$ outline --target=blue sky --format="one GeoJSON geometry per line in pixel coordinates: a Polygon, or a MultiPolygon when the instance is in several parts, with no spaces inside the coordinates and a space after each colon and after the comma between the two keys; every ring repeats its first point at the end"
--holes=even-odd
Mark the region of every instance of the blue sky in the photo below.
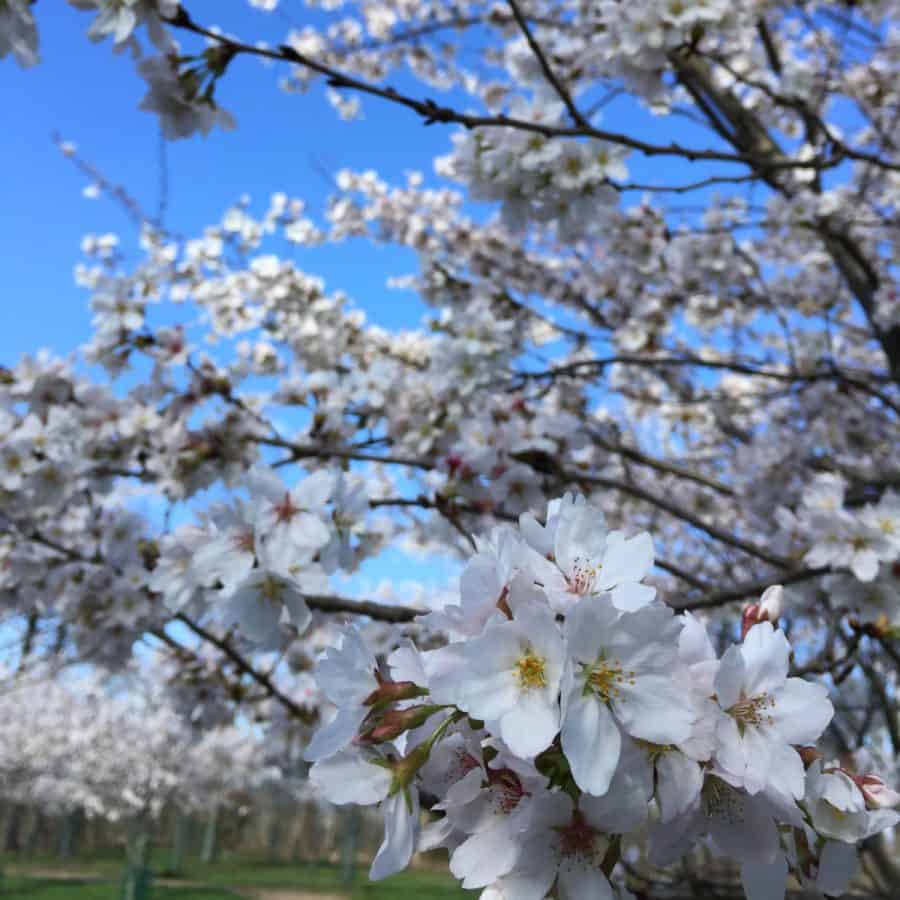
{"type": "MultiPolygon", "coordinates": [[[[41,65],[24,72],[6,59],[0,68],[0,92],[6,116],[0,155],[4,187],[0,215],[0,267],[4,280],[0,307],[0,362],[7,364],[43,345],[59,352],[70,352],[91,335],[86,294],[74,284],[72,274],[84,233],[116,231],[126,240],[134,230],[118,206],[108,199],[88,200],[80,194],[87,180],[55,148],[49,135],[57,131],[113,182],[121,184],[149,211],[156,212],[160,191],[160,143],[155,117],[137,109],[145,89],[128,54],[113,54],[110,42],[93,46],[84,35],[91,16],[60,2],[35,6],[41,37],[41,65]]],[[[419,167],[429,171],[432,157],[448,148],[448,132],[420,127],[409,114],[386,103],[368,104],[364,121],[349,124],[339,120],[319,88],[302,97],[277,89],[278,70],[249,59],[239,59],[220,87],[222,103],[236,115],[238,129],[167,145],[169,184],[167,225],[189,235],[218,220],[224,209],[246,192],[260,205],[276,190],[306,199],[311,209],[320,208],[331,189],[326,174],[342,168],[375,168],[387,178],[401,180],[404,169],[419,167]]],[[[347,248],[319,249],[298,264],[355,297],[377,320],[388,326],[416,325],[423,310],[410,295],[385,289],[387,274],[411,270],[413,256],[385,248],[354,253],[352,265],[347,265],[347,248]]],[[[246,37],[278,40],[288,25],[233,1],[237,13],[224,26],[246,37]]],[[[213,2],[191,4],[199,21],[216,22],[213,2]]]]}

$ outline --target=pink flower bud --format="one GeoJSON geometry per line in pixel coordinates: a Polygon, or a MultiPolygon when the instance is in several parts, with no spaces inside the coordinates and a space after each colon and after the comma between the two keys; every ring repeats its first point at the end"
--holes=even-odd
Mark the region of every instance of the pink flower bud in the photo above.
{"type": "Polygon", "coordinates": [[[868,809],[883,809],[896,807],[900,802],[900,794],[886,785],[881,778],[875,775],[866,775],[855,779],[863,794],[868,809]]]}
{"type": "Polygon", "coordinates": [[[814,747],[810,746],[804,746],[796,748],[806,769],[810,766],[817,760],[823,759],[823,754],[814,747]]]}
{"type": "Polygon", "coordinates": [[[781,617],[784,604],[783,600],[784,590],[781,585],[773,585],[765,590],[759,602],[748,604],[742,611],[741,629],[742,641],[753,626],[762,622],[775,622],[781,617]]]}

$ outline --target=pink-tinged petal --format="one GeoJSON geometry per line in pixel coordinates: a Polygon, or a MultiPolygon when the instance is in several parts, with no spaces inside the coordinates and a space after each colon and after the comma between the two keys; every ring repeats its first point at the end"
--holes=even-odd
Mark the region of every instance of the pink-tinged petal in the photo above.
{"type": "Polygon", "coordinates": [[[696,715],[689,697],[678,683],[663,675],[639,675],[629,681],[617,684],[619,694],[612,699],[612,709],[623,729],[633,737],[659,744],[678,744],[690,736],[696,715]]]}
{"type": "Polygon", "coordinates": [[[724,709],[728,709],[734,706],[741,697],[744,682],[745,666],[740,646],[732,645],[721,658],[715,681],[715,689],[719,704],[724,709]]]}
{"type": "Polygon", "coordinates": [[[417,791],[413,790],[408,793],[401,791],[387,798],[382,807],[385,833],[383,841],[370,868],[369,876],[372,881],[382,880],[406,868],[414,852],[419,816],[419,804],[417,791]]]}
{"type": "Polygon", "coordinates": [[[748,697],[755,697],[767,693],[772,693],[783,685],[788,673],[791,648],[783,632],[774,628],[770,622],[763,622],[752,627],[747,634],[740,648],[744,663],[744,691],[748,697]]]}
{"type": "Polygon", "coordinates": [[[579,686],[568,697],[566,716],[561,733],[562,748],[570,764],[573,776],[578,786],[587,793],[601,795],[607,792],[619,760],[621,748],[621,734],[609,710],[596,697],[583,695],[579,686]]]}
{"type": "Polygon", "coordinates": [[[810,745],[815,743],[822,734],[834,715],[834,709],[828,697],[828,690],[823,685],[798,678],[788,678],[783,689],[776,694],[774,708],[770,711],[776,730],[785,743],[796,745],[810,745]]]}

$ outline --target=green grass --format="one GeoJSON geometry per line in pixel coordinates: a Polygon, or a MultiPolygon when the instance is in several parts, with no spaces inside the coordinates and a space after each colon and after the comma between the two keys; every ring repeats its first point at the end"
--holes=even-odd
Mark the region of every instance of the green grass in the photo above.
{"type": "MultiPolygon", "coordinates": [[[[153,885],[152,900],[224,900],[241,897],[241,888],[256,887],[280,888],[345,895],[356,900],[471,900],[478,895],[461,890],[447,873],[440,871],[416,870],[405,872],[379,883],[369,883],[365,866],[359,865],[351,892],[343,890],[339,867],[325,863],[281,863],[243,858],[224,858],[210,866],[192,858],[187,862],[177,881],[199,883],[204,887],[153,885]]],[[[122,853],[111,852],[73,860],[65,865],[53,858],[7,859],[1,863],[7,871],[7,878],[0,883],[0,899],[5,900],[119,900],[120,886],[125,866],[122,853]],[[64,881],[52,880],[41,876],[55,870],[73,874],[73,879],[64,881]]],[[[154,877],[174,880],[164,871],[168,855],[161,853],[152,858],[154,877]]]]}
{"type": "MultiPolygon", "coordinates": [[[[6,900],[119,900],[121,893],[119,882],[87,882],[75,880],[53,880],[37,878],[23,878],[17,877],[0,882],[0,896],[6,900]]],[[[235,900],[240,896],[220,887],[207,888],[183,887],[153,887],[152,900],[235,900]]]]}

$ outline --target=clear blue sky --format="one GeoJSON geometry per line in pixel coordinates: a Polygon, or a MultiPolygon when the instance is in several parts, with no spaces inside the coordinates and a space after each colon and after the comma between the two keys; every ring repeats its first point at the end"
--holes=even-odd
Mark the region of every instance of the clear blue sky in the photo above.
{"type": "MultiPolygon", "coordinates": [[[[145,89],[128,54],[113,54],[110,42],[93,46],[84,35],[92,16],[58,1],[35,5],[41,36],[41,65],[24,72],[7,59],[0,66],[0,98],[4,111],[3,137],[0,141],[0,168],[3,172],[0,211],[0,269],[3,284],[0,300],[0,363],[11,364],[23,353],[45,346],[59,352],[70,352],[91,335],[86,293],[74,284],[72,274],[83,234],[116,230],[126,241],[134,230],[113,201],[84,199],[81,192],[87,181],[54,146],[49,136],[56,130],[112,181],[122,184],[149,211],[156,211],[159,195],[160,151],[156,118],[137,109],[145,89]]],[[[341,122],[318,87],[308,95],[286,94],[277,88],[278,69],[240,58],[220,87],[222,103],[237,117],[238,129],[168,145],[169,191],[168,226],[189,235],[218,220],[225,208],[246,192],[260,205],[276,190],[306,199],[311,209],[320,208],[331,189],[325,173],[344,168],[373,168],[398,182],[408,167],[430,171],[432,157],[448,148],[448,131],[422,128],[409,114],[386,103],[370,102],[362,122],[341,122]]],[[[385,326],[416,325],[423,310],[410,296],[383,287],[387,274],[412,270],[413,256],[390,249],[372,250],[354,246],[352,265],[347,265],[347,247],[325,248],[297,261],[302,267],[325,278],[331,288],[343,288],[385,326]]],[[[285,34],[289,23],[250,9],[244,2],[201,2],[190,5],[199,21],[218,24],[244,37],[276,41],[285,34]],[[229,5],[234,14],[226,20],[220,16],[229,5]]]]}
{"type": "MultiPolygon", "coordinates": [[[[0,363],[8,364],[42,346],[69,353],[90,336],[86,294],[73,283],[72,272],[84,233],[116,231],[125,239],[134,231],[114,202],[82,198],[85,179],[56,149],[49,136],[56,130],[113,182],[122,184],[149,211],[156,211],[160,190],[160,147],[155,117],[136,109],[146,89],[127,53],[113,54],[111,41],[95,46],[85,37],[92,15],[57,1],[34,6],[41,35],[41,65],[22,71],[7,58],[0,66],[0,99],[5,113],[0,155],[3,188],[0,209],[0,268],[3,290],[0,300],[0,363]]],[[[401,181],[405,169],[417,168],[430,177],[433,157],[449,149],[450,128],[424,126],[408,111],[376,99],[365,100],[365,119],[352,123],[341,122],[326,100],[320,83],[307,95],[285,94],[276,85],[282,69],[251,59],[237,59],[218,90],[222,102],[237,117],[238,129],[167,145],[169,180],[167,226],[189,235],[218,220],[223,210],[245,192],[262,205],[275,190],[304,198],[313,210],[320,208],[331,189],[326,174],[342,168],[373,168],[390,181],[401,181]]],[[[416,326],[423,309],[410,295],[384,289],[385,276],[412,268],[413,255],[386,248],[375,250],[356,244],[349,266],[347,247],[316,249],[298,264],[354,297],[376,321],[387,326],[416,326]]],[[[249,41],[280,42],[289,28],[324,22],[323,15],[297,0],[284,0],[274,15],[252,10],[244,0],[194,0],[188,5],[197,21],[218,26],[249,41]]],[[[650,139],[680,139],[699,143],[705,138],[677,120],[654,120],[626,99],[609,108],[604,123],[625,131],[636,126],[650,139]]],[[[710,168],[664,159],[645,160],[635,157],[630,161],[633,177],[646,181],[702,178],[710,168]]],[[[410,85],[394,77],[393,83],[402,88],[410,85]]]]}

